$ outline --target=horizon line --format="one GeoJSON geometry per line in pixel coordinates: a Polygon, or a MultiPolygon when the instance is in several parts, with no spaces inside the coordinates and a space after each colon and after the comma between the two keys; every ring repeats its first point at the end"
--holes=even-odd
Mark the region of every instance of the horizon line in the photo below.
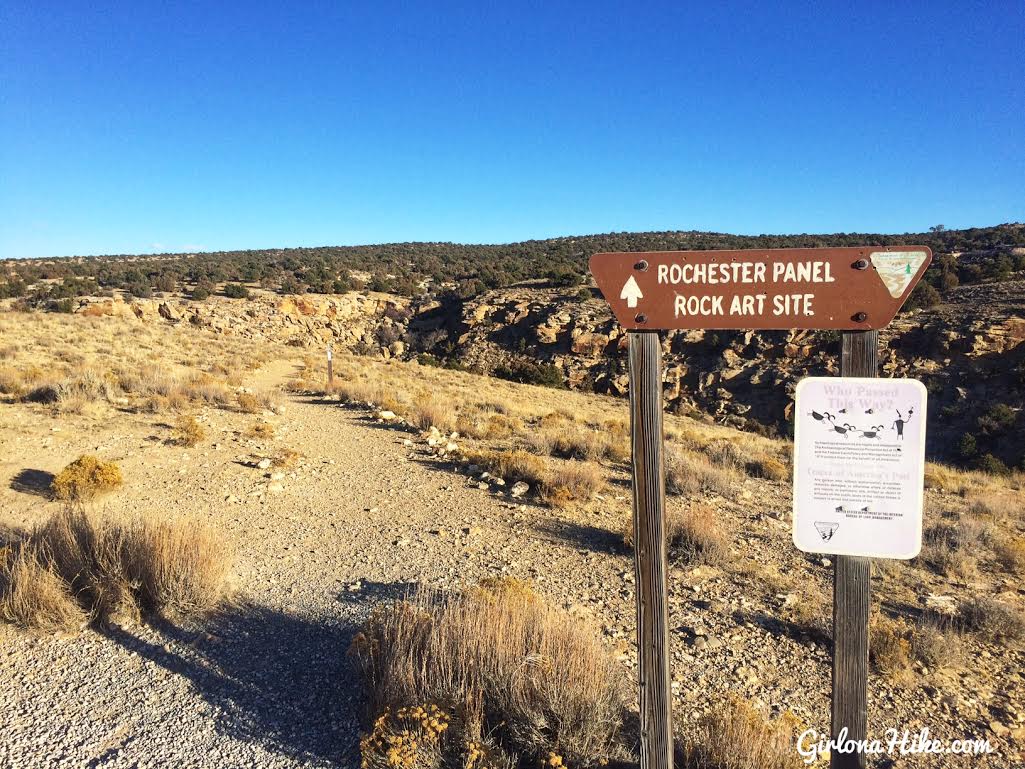
{"type": "Polygon", "coordinates": [[[925,236],[1010,227],[1025,227],[1025,222],[1009,221],[991,225],[952,228],[944,228],[940,230],[892,232],[860,232],[856,231],[818,232],[806,232],[742,234],[723,231],[690,229],[684,230],[621,230],[595,233],[539,237],[493,243],[426,240],[412,240],[369,243],[283,246],[154,252],[77,254],[37,256],[0,257],[0,262],[58,260],[68,259],[181,257],[237,253],[247,251],[264,252],[298,250],[345,249],[368,248],[407,245],[442,245],[464,247],[486,247],[491,248],[541,242],[627,235],[651,235],[686,234],[748,238],[781,237],[829,237],[863,235],[877,235],[889,237],[925,236]]]}

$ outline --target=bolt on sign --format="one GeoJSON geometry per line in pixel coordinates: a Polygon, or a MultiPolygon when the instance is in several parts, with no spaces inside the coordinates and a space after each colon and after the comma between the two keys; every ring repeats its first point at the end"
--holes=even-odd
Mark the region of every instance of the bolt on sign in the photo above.
{"type": "Polygon", "coordinates": [[[628,330],[683,329],[814,329],[869,330],[882,328],[890,322],[930,263],[932,250],[924,246],[658,252],[652,253],[601,253],[591,256],[590,270],[620,324],[628,330]]]}
{"type": "Polygon", "coordinates": [[[793,541],[799,549],[810,552],[869,557],[908,559],[915,557],[921,548],[927,390],[918,380],[847,377],[809,377],[798,383],[795,404],[793,541]]]}

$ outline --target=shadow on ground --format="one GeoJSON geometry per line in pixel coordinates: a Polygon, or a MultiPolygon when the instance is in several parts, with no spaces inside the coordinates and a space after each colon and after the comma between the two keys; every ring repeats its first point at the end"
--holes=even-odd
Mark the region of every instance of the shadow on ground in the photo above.
{"type": "Polygon", "coordinates": [[[29,532],[25,529],[18,527],[12,527],[0,522],[0,549],[5,548],[14,547],[28,538],[29,532]]]}
{"type": "MultiPolygon", "coordinates": [[[[256,743],[306,764],[358,766],[358,743],[362,696],[359,680],[346,652],[359,629],[358,621],[333,618],[308,618],[260,606],[244,606],[207,623],[202,630],[180,628],[160,621],[155,625],[159,638],[142,638],[115,626],[104,632],[124,648],[158,664],[170,672],[188,679],[196,692],[214,708],[215,729],[236,739],[256,743]]],[[[394,593],[384,585],[373,585],[371,603],[394,593]]],[[[355,602],[360,593],[346,597],[355,602]]]]}
{"type": "Polygon", "coordinates": [[[633,551],[624,544],[623,533],[596,526],[569,521],[549,520],[537,521],[534,527],[540,536],[550,540],[563,540],[576,549],[611,554],[629,556],[633,551]]]}
{"type": "Polygon", "coordinates": [[[420,584],[416,582],[380,582],[369,580],[360,580],[358,588],[346,590],[338,594],[337,600],[344,604],[371,606],[376,607],[398,600],[402,600],[413,597],[419,590],[420,584]]]}
{"type": "Polygon", "coordinates": [[[810,642],[826,648],[832,648],[832,639],[828,628],[810,624],[798,623],[760,611],[736,611],[733,615],[735,620],[738,624],[751,623],[763,628],[775,636],[785,636],[799,642],[810,642]]]}
{"type": "Polygon", "coordinates": [[[11,479],[10,488],[15,491],[42,497],[49,497],[51,485],[55,475],[46,471],[35,469],[24,469],[11,479]]]}

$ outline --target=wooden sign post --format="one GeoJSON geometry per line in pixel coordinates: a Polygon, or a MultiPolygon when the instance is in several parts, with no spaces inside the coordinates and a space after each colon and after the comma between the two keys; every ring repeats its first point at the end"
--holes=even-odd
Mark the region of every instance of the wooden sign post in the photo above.
{"type": "MultiPolygon", "coordinates": [[[[867,690],[869,653],[870,585],[870,558],[838,555],[834,557],[833,636],[834,643],[833,654],[831,714],[831,733],[834,738],[845,728],[852,739],[865,739],[867,735],[867,690]]],[[[841,354],[841,376],[876,377],[878,373],[878,331],[843,332],[841,354]]],[[[844,753],[833,752],[830,757],[831,769],[865,769],[865,755],[859,752],[844,753]]]]}
{"type": "MultiPolygon", "coordinates": [[[[641,769],[671,769],[673,762],[672,707],[668,629],[662,374],[660,331],[674,329],[842,329],[841,376],[876,377],[878,330],[890,322],[930,263],[932,251],[922,246],[594,254],[588,267],[619,323],[628,330],[637,623],[641,769]]],[[[836,557],[834,567],[832,736],[846,728],[849,740],[866,738],[869,595],[869,559],[843,555],[836,557]]],[[[833,768],[864,767],[863,754],[832,754],[833,768]]]]}
{"type": "Polygon", "coordinates": [[[333,352],[332,345],[328,344],[326,353],[327,357],[327,386],[329,390],[333,388],[333,352]]]}
{"type": "Polygon", "coordinates": [[[629,352],[629,381],[633,482],[633,509],[639,674],[640,757],[642,768],[669,769],[673,766],[672,705],[668,627],[667,555],[666,546],[662,371],[661,341],[658,332],[630,332],[628,336],[629,352]]]}

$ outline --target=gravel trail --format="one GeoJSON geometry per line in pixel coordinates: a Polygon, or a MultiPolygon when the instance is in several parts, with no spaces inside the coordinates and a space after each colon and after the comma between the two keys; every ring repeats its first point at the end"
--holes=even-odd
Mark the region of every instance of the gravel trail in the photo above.
{"type": "MultiPolygon", "coordinates": [[[[477,548],[496,527],[508,532],[511,511],[506,501],[462,488],[461,477],[421,460],[416,450],[402,444],[409,433],[379,427],[355,411],[301,396],[288,396],[276,439],[257,446],[240,434],[252,417],[215,411],[208,414],[211,438],[192,452],[148,439],[144,426],[120,435],[79,435],[63,438],[53,471],[62,464],[60,457],[103,448],[120,462],[127,488],[102,503],[107,508],[194,512],[224,529],[237,552],[235,572],[245,605],[201,627],[179,628],[164,624],[86,631],[71,637],[31,636],[0,626],[0,767],[277,767],[358,765],[359,690],[345,654],[351,638],[375,605],[404,594],[417,583],[450,584],[457,574],[472,580],[507,566],[508,545],[490,544],[477,548]],[[303,458],[276,483],[251,464],[283,447],[298,451],[303,458]]],[[[26,527],[57,509],[53,503],[5,487],[0,498],[14,524],[26,527]]],[[[13,477],[28,461],[32,467],[53,461],[53,440],[24,434],[4,438],[5,447],[20,453],[19,462],[2,469],[13,477]]],[[[293,370],[291,364],[277,363],[260,372],[259,386],[278,384],[293,370]]]]}
{"type": "MultiPolygon", "coordinates": [[[[39,419],[39,412],[13,404],[0,417],[0,525],[26,529],[58,509],[18,479],[45,477],[82,453],[98,453],[121,464],[127,486],[100,503],[112,511],[190,512],[215,524],[234,546],[241,606],[201,627],[160,624],[87,630],[71,637],[31,636],[0,624],[0,767],[357,767],[361,694],[345,651],[372,609],[419,586],[454,587],[502,573],[533,581],[551,601],[595,622],[631,675],[635,664],[632,562],[619,534],[629,513],[629,478],[619,469],[602,496],[585,510],[561,511],[512,500],[431,455],[416,434],[375,422],[364,412],[308,396],[288,395],[283,415],[265,417],[277,427],[274,439],[246,438],[255,416],[213,410],[201,415],[209,437],[193,450],[168,445],[151,416],[124,414],[101,424],[39,419]],[[258,469],[259,460],[286,449],[300,452],[298,463],[282,471],[258,469]]],[[[830,642],[780,619],[786,597],[761,582],[763,572],[672,566],[669,577],[675,713],[691,724],[727,693],[763,703],[773,713],[791,709],[807,726],[828,727],[830,642]]],[[[895,724],[929,728],[944,739],[986,735],[991,712],[1019,711],[1025,678],[1021,651],[991,653],[983,648],[971,656],[963,685],[929,679],[927,685],[904,688],[873,678],[869,694],[870,729],[875,733],[895,724]]],[[[739,562],[780,574],[799,573],[823,600],[811,609],[825,620],[829,612],[829,560],[796,552],[789,539],[789,486],[747,478],[733,500],[712,499],[739,562]]],[[[294,364],[278,361],[257,372],[254,385],[268,389],[288,379],[294,364]]],[[[1004,743],[999,754],[972,765],[1002,767],[1020,766],[1015,746],[1004,743]]],[[[882,606],[896,597],[876,593],[882,606]]]]}

